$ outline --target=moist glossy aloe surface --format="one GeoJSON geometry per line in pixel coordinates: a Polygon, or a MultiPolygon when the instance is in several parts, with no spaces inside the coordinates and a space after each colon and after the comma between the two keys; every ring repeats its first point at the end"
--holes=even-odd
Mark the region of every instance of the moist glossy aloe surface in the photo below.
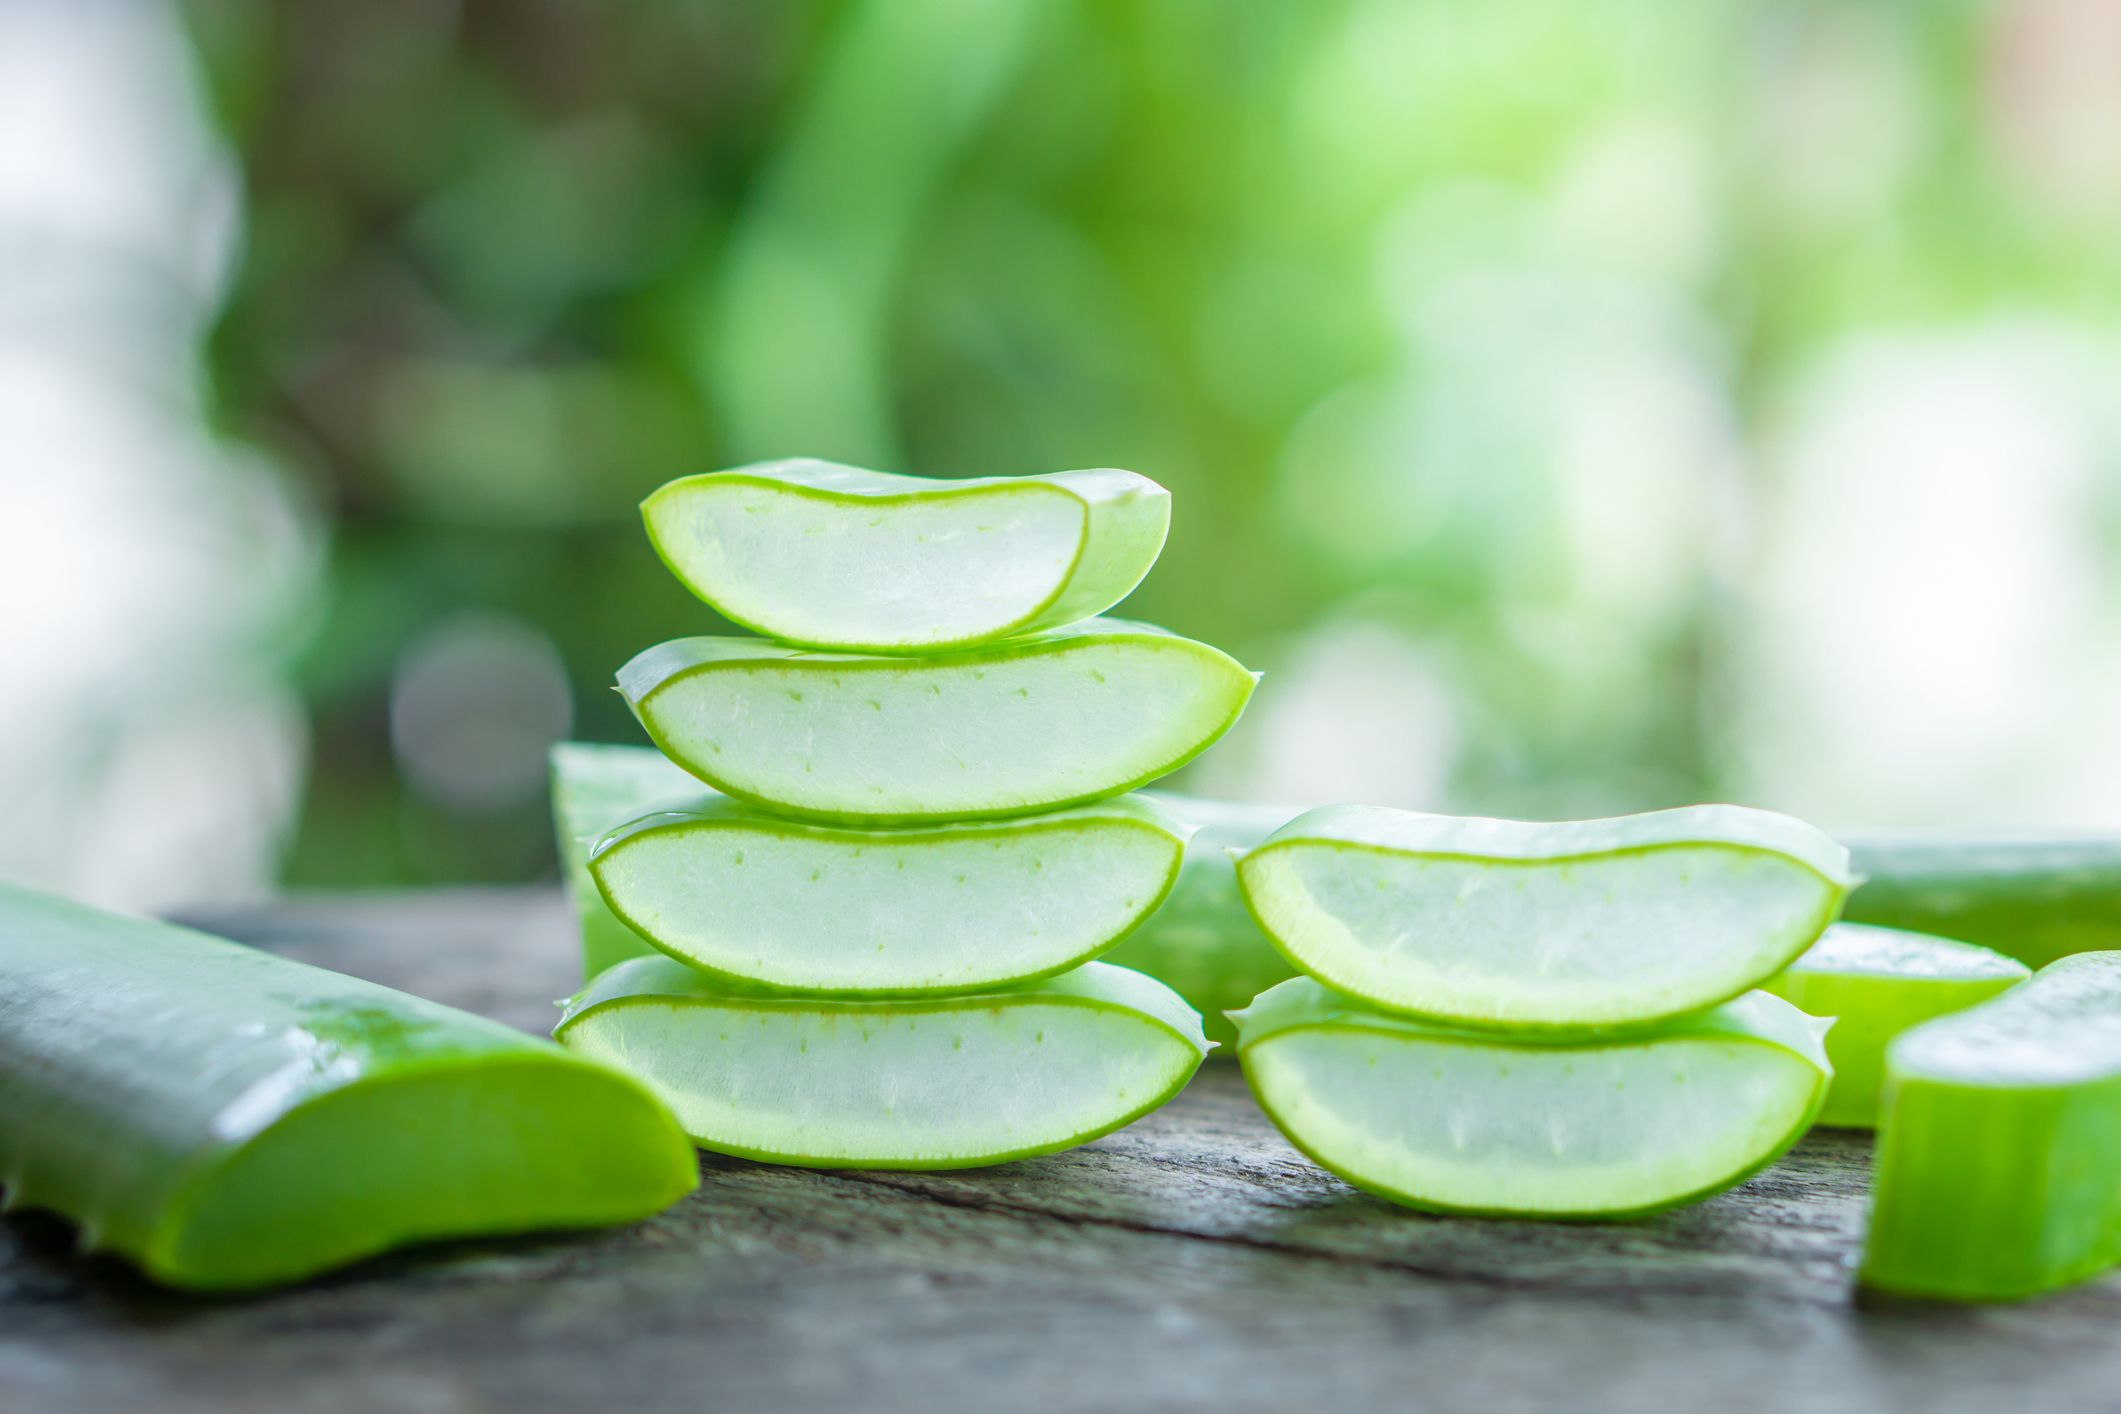
{"type": "Polygon", "coordinates": [[[1322,1166],[1359,1187],[1419,1209],[1487,1215],[1569,1218],[1633,1216],[1681,1204],[1734,1185],[1778,1157],[1810,1126],[1832,1074],[1819,1038],[1825,1024],[1762,992],[1625,1037],[1563,1041],[1526,1039],[1435,1027],[1377,1010],[1302,977],[1272,988],[1236,1017],[1243,1070],[1260,1105],[1293,1144],[1322,1166]]]}
{"type": "Polygon", "coordinates": [[[1021,820],[880,830],[803,824],[715,795],[681,810],[646,815],[605,836],[593,849],[588,869],[613,912],[667,955],[711,974],[785,989],[855,996],[906,996],[1000,986],[1065,971],[1103,953],[1158,907],[1178,876],[1189,828],[1164,807],[1134,795],[1021,820]]]}
{"type": "Polygon", "coordinates": [[[1818,1124],[1869,1129],[1876,1121],[1887,1047],[1894,1038],[1918,1024],[1982,1003],[2031,975],[2023,964],[1985,948],[1905,930],[1844,923],[1834,925],[1789,968],[1762,986],[1808,1013],[1837,1019],[1825,1042],[1836,1075],[1818,1124]]]}
{"type": "Polygon", "coordinates": [[[652,543],[679,580],[730,620],[782,641],[820,648],[873,652],[931,652],[974,645],[1093,617],[1119,603],[1141,580],[1160,553],[1168,528],[1171,500],[1163,487],[1130,471],[1101,469],[961,480],[929,479],[801,459],[770,462],[675,480],[651,495],[642,508],[652,543]]]}
{"type": "Polygon", "coordinates": [[[41,894],[0,885],[0,1179],[9,1205],[52,1209],[76,1222],[84,1247],[118,1252],[170,1286],[229,1290],[292,1281],[411,1242],[630,1222],[664,1208],[696,1185],[696,1161],[670,1113],[637,1081],[495,1022],[189,930],[102,912],[41,894]]]}
{"type": "Polygon", "coordinates": [[[2121,834],[2085,832],[2047,835],[1945,831],[1858,833],[1847,837],[1855,867],[1867,881],[1849,898],[1843,915],[1849,920],[1931,933],[1985,946],[2037,968],[2072,953],[2112,948],[2121,937],[2121,834]]]}
{"type": "Polygon", "coordinates": [[[719,1152],[785,1164],[850,1168],[943,1169],[984,1165],[1066,1149],[1118,1128],[1163,1104],[1191,1078],[1207,1048],[1196,1013],[1172,990],[1139,973],[1099,962],[1017,987],[922,1001],[862,1001],[742,990],[658,955],[620,963],[570,1002],[555,1034],[569,1049],[631,1069],[663,1097],[698,1144],[719,1152]]]}
{"type": "Polygon", "coordinates": [[[1506,1029],[1621,1027],[1678,1015],[1733,998],[1784,967],[1821,935],[1852,882],[1844,850],[1824,834],[1788,816],[1713,804],[1612,819],[1549,823],[1434,816],[1368,806],[1328,806],[1294,819],[1238,862],[1239,883],[1258,924],[1298,969],[1377,1006],[1445,1024],[1506,1029]]]}
{"type": "Polygon", "coordinates": [[[1888,1047],[1872,1209],[1860,1280],[1872,1287],[1911,1295],[1971,1301],[2012,1300],[2088,1278],[2121,1261],[2121,1022],[2121,951],[2100,951],[2064,958],[1988,1002],[1909,1030],[1888,1047]]]}
{"type": "Polygon", "coordinates": [[[753,638],[688,638],[650,648],[620,669],[619,688],[656,744],[674,761],[725,794],[797,816],[839,823],[882,825],[1006,817],[1062,808],[1125,792],[1180,768],[1232,726],[1252,693],[1255,677],[1221,651],[1147,625],[1112,619],[1095,620],[976,650],[911,658],[802,651],[753,638]]]}

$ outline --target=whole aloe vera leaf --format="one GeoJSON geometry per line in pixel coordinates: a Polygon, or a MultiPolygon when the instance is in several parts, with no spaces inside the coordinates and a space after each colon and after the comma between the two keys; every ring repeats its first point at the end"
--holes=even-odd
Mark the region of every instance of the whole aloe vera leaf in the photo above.
{"type": "Polygon", "coordinates": [[[700,782],[652,749],[561,741],[550,750],[550,774],[554,822],[563,885],[576,914],[580,933],[585,981],[617,962],[652,951],[647,943],[612,912],[589,874],[590,847],[612,829],[661,807],[674,807],[700,798],[700,782]]]}
{"type": "Polygon", "coordinates": [[[1732,999],[1783,968],[1821,935],[1853,882],[1842,846],[1799,820],[1743,807],[1710,805],[1602,820],[1544,823],[1422,815],[1379,807],[1328,806],[1294,819],[1238,862],[1239,883],[1258,924],[1297,968],[1373,1005],[1446,1025],[1511,1029],[1619,1027],[1657,1021],[1732,999]]]}
{"type": "Polygon", "coordinates": [[[1132,472],[1103,469],[959,480],[912,477],[799,458],[677,479],[652,494],[641,508],[652,543],[678,579],[725,617],[771,638],[816,648],[879,653],[925,653],[967,647],[1097,616],[1127,596],[1153,566],[1167,535],[1171,499],[1162,486],[1132,472]]]}
{"type": "Polygon", "coordinates": [[[122,1253],[166,1285],[231,1290],[293,1281],[411,1242],[632,1222],[670,1205],[697,1184],[695,1156],[668,1112],[635,1080],[501,1025],[385,988],[170,925],[118,916],[31,891],[0,886],[0,1168],[8,1205],[53,1209],[77,1223],[83,1247],[122,1253]]]}
{"type": "Polygon", "coordinates": [[[668,642],[639,654],[619,672],[619,687],[651,738],[670,758],[724,794],[800,817],[862,826],[998,818],[1063,808],[1126,792],[1184,766],[1235,724],[1257,680],[1225,653],[1158,628],[1114,619],[1095,620],[980,649],[914,658],[805,652],[753,638],[690,638],[668,642]]]}
{"type": "Polygon", "coordinates": [[[1982,1003],[2031,975],[2023,964],[1985,948],[1909,931],[1843,923],[1834,925],[1790,967],[1762,985],[1807,1013],[1837,1019],[1824,1044],[1835,1071],[1833,1084],[1817,1124],[1871,1129],[1876,1122],[1887,1047],[1894,1038],[1918,1024],[1982,1003]]]}
{"type": "Polygon", "coordinates": [[[2121,952],[2102,951],[2066,957],[1982,1005],[1913,1028],[1891,1044],[1887,1056],[1871,1217],[1860,1279],[1867,1286],[1906,1294],[1967,1301],[2013,1300],[2088,1278],[2121,1260],[2121,952]]]}
{"type": "Polygon", "coordinates": [[[1281,983],[1236,1015],[1240,1061],[1259,1105],[1300,1151],[1350,1183],[1402,1204],[1433,1211],[1519,1217],[1610,1218],[1642,1215],[1696,1200],[1740,1182],[1781,1155],[1811,1126],[1832,1074],[1819,1037],[1827,1025],[1760,991],[1638,1033],[1557,1041],[1440,1028],[1379,1011],[1303,977],[1281,983]]]}
{"type": "Polygon", "coordinates": [[[881,830],[807,824],[778,817],[721,796],[710,796],[681,811],[654,813],[623,825],[595,844],[588,869],[612,912],[664,953],[711,976],[786,990],[860,997],[904,997],[1005,986],[1069,970],[1103,953],[1157,908],[1177,879],[1189,828],[1163,807],[1136,795],[1017,820],[881,830]]]}
{"type": "Polygon", "coordinates": [[[1166,1102],[1191,1078],[1207,1048],[1197,1016],[1172,990],[1141,974],[1099,962],[1022,986],[919,1001],[859,1001],[741,989],[659,956],[630,960],[601,975],[569,1004],[554,1035],[572,1051],[629,1067],[663,1097],[701,1148],[791,1165],[903,1169],[946,1169],[990,1164],[1067,1149],[1121,1127],[1166,1102]]]}
{"type": "Polygon", "coordinates": [[[1843,916],[1853,921],[1931,933],[1991,948],[2037,968],[2069,954],[2121,947],[2121,835],[2092,833],[2045,835],[1948,831],[1848,834],[1854,867],[1867,881],[1848,899],[1843,916]]]}

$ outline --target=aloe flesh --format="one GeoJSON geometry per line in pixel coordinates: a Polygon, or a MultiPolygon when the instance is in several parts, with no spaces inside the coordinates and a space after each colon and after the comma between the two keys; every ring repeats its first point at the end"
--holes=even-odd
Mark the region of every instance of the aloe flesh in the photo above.
{"type": "Polygon", "coordinates": [[[652,543],[681,582],[731,621],[785,642],[819,648],[886,653],[932,652],[971,646],[1090,618],[1109,610],[1136,587],[1159,555],[1169,526],[1170,494],[1148,478],[1112,468],[955,481],[891,474],[807,459],[763,463],[675,480],[652,494],[641,508],[652,543]]]}
{"type": "Polygon", "coordinates": [[[1607,1028],[1648,1023],[1728,1001],[1785,967],[1831,923],[1852,881],[1842,847],[1807,824],[1768,812],[1719,804],[1602,820],[1544,823],[1422,815],[1379,807],[1330,805],[1293,820],[1238,863],[1245,900],[1264,931],[1299,970],[1374,1005],[1447,1025],[1517,1030],[1607,1028]]]}
{"type": "Polygon", "coordinates": [[[2121,952],[2103,951],[2067,957],[1982,1005],[1928,1023],[1903,1034],[1889,1047],[1870,1224],[1860,1277],[1866,1286],[1908,1295],[1967,1301],[2013,1300],[2086,1279],[2121,1261],[2121,1014],[2121,952]]]}
{"type": "Polygon", "coordinates": [[[1187,827],[1165,808],[1136,796],[1020,820],[880,830],[806,824],[775,817],[723,797],[709,797],[683,810],[648,814],[604,836],[591,852],[589,871],[612,912],[664,953],[705,973],[791,990],[886,998],[989,988],[1051,975],[1094,959],[1133,929],[1170,893],[1185,852],[1187,827]]]}
{"type": "Polygon", "coordinates": [[[631,959],[602,975],[568,1005],[555,1035],[569,1050],[624,1065],[659,1092],[700,1147],[746,1158],[793,1165],[889,1169],[946,1169],[992,1164],[1073,1147],[1121,1127],[1166,1102],[1192,1077],[1207,1047],[1196,1015],[1172,990],[1138,973],[1099,962],[1018,987],[923,1001],[871,1001],[795,996],[724,984],[663,956],[631,959]]]}
{"type": "Polygon", "coordinates": [[[668,757],[724,794],[803,818],[862,826],[1010,817],[1083,804],[1136,788],[1187,764],[1234,724],[1254,688],[1255,677],[1219,650],[1147,625],[1112,619],[1097,619],[987,648],[915,658],[808,652],[749,638],[691,638],[667,642],[637,655],[619,673],[619,688],[654,742],[668,757]]]}
{"type": "Polygon", "coordinates": [[[0,886],[0,1170],[8,1205],[52,1209],[76,1223],[83,1248],[118,1252],[168,1286],[237,1290],[293,1281],[403,1245],[433,1240],[626,1223],[665,1208],[696,1186],[696,1160],[669,1113],[635,1080],[483,1018],[186,929],[110,914],[28,890],[0,886]]]}
{"type": "Polygon", "coordinates": [[[2038,835],[1944,831],[1860,833],[1847,837],[1855,867],[1867,881],[1850,897],[1843,913],[1848,920],[1931,933],[1988,947],[2036,968],[2073,953],[2114,948],[2121,940],[2121,835],[2093,833],[2038,835]]]}
{"type": "Polygon", "coordinates": [[[552,808],[563,887],[574,910],[579,931],[585,981],[618,962],[652,951],[647,943],[610,910],[589,872],[589,855],[595,843],[613,829],[661,807],[677,807],[700,797],[700,782],[652,749],[630,746],[560,742],[549,752],[552,808]]]}
{"type": "Polygon", "coordinates": [[[1369,1007],[1303,977],[1272,988],[1236,1017],[1243,1070],[1261,1107],[1299,1150],[1348,1182],[1390,1200],[1426,1210],[1478,1215],[1585,1219],[1637,1216],[1689,1202],[1739,1183],[1784,1153],[1810,1126],[1832,1075],[1819,1035],[1825,1024],[1764,993],[1754,992],[1716,1008],[1623,1036],[1551,1041],[1439,1028],[1369,1007]]]}
{"type": "Polygon", "coordinates": [[[1825,1042],[1835,1078],[1817,1124],[1871,1129],[1876,1123],[1887,1047],[1895,1037],[1917,1025],[1986,1001],[2031,975],[2022,963],[1982,947],[1909,931],[1840,922],[1826,930],[1819,941],[1786,970],[1762,986],[1809,1014],[1837,1019],[1825,1042]]]}

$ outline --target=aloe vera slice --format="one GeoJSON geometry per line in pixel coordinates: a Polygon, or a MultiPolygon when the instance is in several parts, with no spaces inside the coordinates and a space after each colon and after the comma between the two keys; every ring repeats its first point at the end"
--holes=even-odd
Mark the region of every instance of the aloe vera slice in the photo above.
{"type": "Polygon", "coordinates": [[[2121,1260],[2121,952],[2104,951],[2061,959],[1992,1001],[1909,1030],[1889,1046],[1870,1225],[1860,1279],[1868,1286],[1906,1294],[1974,1301],[2017,1299],[2092,1276],[2121,1260]]]}
{"type": "Polygon", "coordinates": [[[1127,596],[1154,564],[1169,529],[1170,497],[1163,487],[1130,471],[1102,469],[950,481],[890,474],[808,459],[769,462],[676,480],[656,491],[642,506],[650,538],[666,564],[688,588],[732,621],[779,640],[819,648],[877,652],[928,652],[965,647],[1098,616],[1127,596]]]}
{"type": "Polygon", "coordinates": [[[1383,1007],[1444,1024],[1515,1029],[1613,1027],[1659,1020],[1726,1001],[1780,970],[1820,936],[1852,882],[1844,850],[1821,832],[1786,815],[1713,804],[1603,820],[1543,823],[1422,815],[1379,807],[1330,806],[1299,816],[1238,862],[1240,886],[1260,926],[1296,967],[1341,991],[1383,1007]]]}
{"type": "Polygon", "coordinates": [[[1255,686],[1255,677],[1219,650],[1148,625],[1097,619],[993,647],[915,658],[812,653],[754,639],[701,637],[671,641],[645,651],[619,671],[619,688],[656,744],[677,763],[727,795],[816,820],[874,825],[994,818],[1058,809],[1122,793],[1180,768],[1233,725],[1255,686]]]}
{"type": "Polygon", "coordinates": [[[1088,962],[1138,925],[1170,893],[1185,851],[1188,828],[1164,808],[1137,796],[1020,820],[879,831],[803,824],[716,795],[681,811],[652,814],[626,824],[596,843],[588,868],[612,912],[668,955],[711,975],[789,990],[884,997],[990,988],[1050,975],[1088,962]]]}
{"type": "Polygon", "coordinates": [[[1832,1088],[1817,1121],[1821,1125],[1870,1128],[1876,1123],[1887,1046],[1895,1037],[1919,1024],[1984,1002],[2030,975],[2024,964],[1982,947],[1909,931],[1843,923],[1828,928],[1819,941],[1787,969],[1762,985],[1809,1014],[1837,1018],[1825,1044],[1835,1072],[1832,1088]]]}
{"type": "Polygon", "coordinates": [[[1832,1074],[1819,1037],[1827,1025],[1757,991],[1721,1006],[1626,1036],[1544,1042],[1434,1027],[1370,1008],[1304,977],[1277,985],[1236,1016],[1243,1070],[1261,1107],[1299,1150],[1348,1182],[1394,1201],[1425,1209],[1485,1215],[1583,1218],[1635,1216],[1693,1201],[1740,1182],[1784,1152],[1810,1127],[1832,1074]]]}
{"type": "Polygon", "coordinates": [[[2045,836],[1938,831],[1861,834],[1848,838],[1854,865],[1867,881],[1849,898],[1843,914],[1848,920],[1932,933],[1991,948],[2037,968],[2072,953],[2112,948],[2121,943],[2121,835],[2088,833],[2045,836]]]}
{"type": "Polygon", "coordinates": [[[1136,972],[1100,963],[1017,987],[918,1002],[794,997],[720,983],[659,955],[628,961],[603,974],[569,1004],[554,1035],[575,1052],[626,1066],[662,1095],[699,1146],[723,1153],[791,1165],[934,1170],[983,1165],[1066,1149],[1115,1130],[1166,1102],[1190,1079],[1207,1049],[1196,1014],[1169,988],[1136,972]]]}
{"type": "Polygon", "coordinates": [[[642,747],[563,742],[553,745],[549,755],[553,818],[563,887],[574,910],[580,933],[585,981],[619,961],[650,952],[649,946],[611,911],[588,872],[589,853],[597,840],[618,826],[660,808],[674,808],[700,798],[700,782],[655,751],[642,747]]]}
{"type": "Polygon", "coordinates": [[[401,1245],[436,1239],[624,1223],[663,1209],[696,1186],[696,1161],[669,1113],[635,1080],[501,1025],[430,1002],[175,926],[113,915],[26,890],[0,886],[0,1174],[8,1205],[51,1208],[77,1223],[83,1246],[120,1252],[165,1284],[202,1289],[248,1288],[295,1280],[401,1245]]]}

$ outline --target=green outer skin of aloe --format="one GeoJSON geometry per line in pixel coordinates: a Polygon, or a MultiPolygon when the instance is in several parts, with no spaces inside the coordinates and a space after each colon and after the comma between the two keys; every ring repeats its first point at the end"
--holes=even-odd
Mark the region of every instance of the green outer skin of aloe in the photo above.
{"type": "Polygon", "coordinates": [[[1844,836],[1857,872],[1868,877],[1844,905],[1843,919],[1929,933],[1988,947],[2036,968],[2074,953],[2121,947],[2121,834],[2020,836],[1937,832],[1852,833],[1844,836]]]}
{"type": "Polygon", "coordinates": [[[120,1252],[165,1284],[206,1289],[248,1288],[298,1279],[408,1242],[634,1221],[666,1207],[697,1185],[696,1160],[670,1113],[638,1081],[499,1024],[418,998],[175,926],[102,912],[50,896],[0,885],[0,1173],[9,1205],[54,1209],[77,1222],[83,1246],[120,1252]],[[348,1187],[393,1152],[420,1168],[402,1193],[388,1191],[401,1167],[334,1201],[321,1194],[348,1187]]]}

